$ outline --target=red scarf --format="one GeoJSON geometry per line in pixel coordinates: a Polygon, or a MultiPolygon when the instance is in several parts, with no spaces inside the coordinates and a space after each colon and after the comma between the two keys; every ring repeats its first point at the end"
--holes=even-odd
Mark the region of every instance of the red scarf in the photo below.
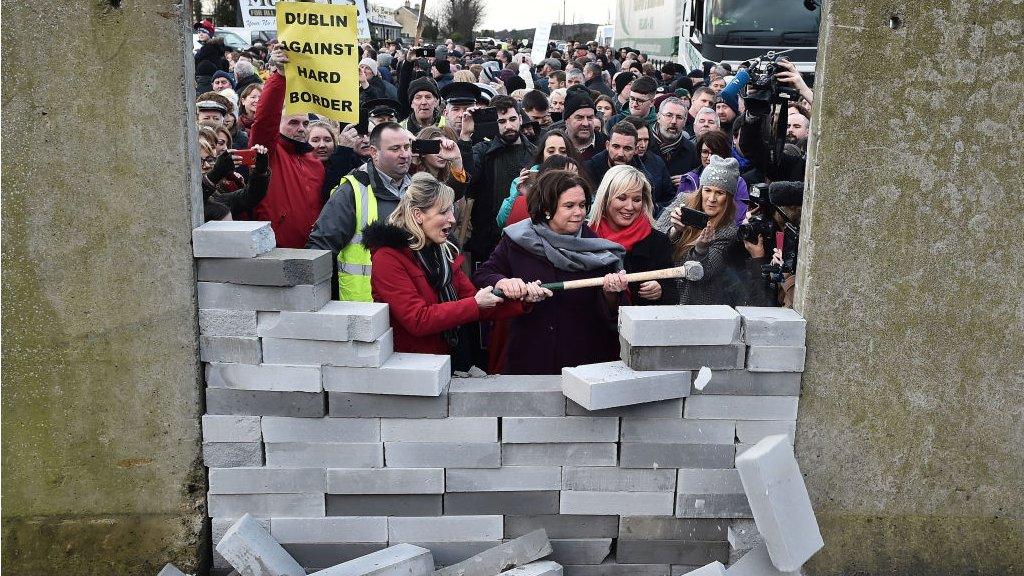
{"type": "Polygon", "coordinates": [[[602,218],[593,231],[600,237],[615,242],[623,246],[627,252],[630,252],[635,244],[645,238],[651,233],[652,227],[647,217],[643,214],[639,214],[631,225],[621,230],[615,231],[606,218],[602,218]]]}

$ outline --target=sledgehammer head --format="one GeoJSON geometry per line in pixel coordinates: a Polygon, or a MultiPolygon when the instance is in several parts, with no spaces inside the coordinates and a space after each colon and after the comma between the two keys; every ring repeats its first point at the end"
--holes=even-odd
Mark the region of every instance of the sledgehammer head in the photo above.
{"type": "Polygon", "coordinates": [[[692,281],[697,281],[703,278],[704,272],[702,264],[696,261],[686,261],[683,266],[685,270],[685,279],[692,281]]]}

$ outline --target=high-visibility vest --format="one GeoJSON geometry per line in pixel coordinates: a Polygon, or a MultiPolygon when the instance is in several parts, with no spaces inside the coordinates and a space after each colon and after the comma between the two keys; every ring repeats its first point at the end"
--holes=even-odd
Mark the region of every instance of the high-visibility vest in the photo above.
{"type": "Polygon", "coordinates": [[[377,202],[370,184],[364,185],[357,180],[355,176],[350,174],[343,179],[349,183],[353,190],[356,227],[351,241],[338,253],[338,275],[339,299],[345,301],[361,301],[372,302],[370,278],[371,274],[371,252],[362,245],[363,231],[368,224],[377,220],[378,216],[377,202]]]}

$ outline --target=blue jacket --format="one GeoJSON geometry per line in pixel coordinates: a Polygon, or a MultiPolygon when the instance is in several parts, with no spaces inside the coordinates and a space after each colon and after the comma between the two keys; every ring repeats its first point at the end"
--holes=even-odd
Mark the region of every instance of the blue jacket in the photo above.
{"type": "MultiPolygon", "coordinates": [[[[655,155],[647,153],[644,157],[636,156],[630,164],[644,173],[651,185],[653,200],[655,205],[654,216],[657,217],[662,209],[675,199],[675,189],[663,160],[655,155]]],[[[608,164],[608,151],[601,151],[585,164],[595,187],[599,186],[604,176],[610,168],[608,164]]]]}

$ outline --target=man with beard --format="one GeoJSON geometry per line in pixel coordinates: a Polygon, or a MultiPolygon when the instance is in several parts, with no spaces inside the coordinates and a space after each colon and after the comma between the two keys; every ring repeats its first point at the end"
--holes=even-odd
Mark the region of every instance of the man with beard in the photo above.
{"type": "Polygon", "coordinates": [[[611,167],[619,165],[630,165],[637,168],[643,169],[636,158],[638,134],[636,129],[630,122],[622,121],[612,127],[604,150],[597,154],[586,163],[586,168],[594,184],[600,184],[604,176],[611,167]]]}
{"type": "MultiPolygon", "coordinates": [[[[472,235],[467,245],[474,263],[485,261],[493,250],[500,238],[501,231],[496,225],[496,216],[503,199],[507,196],[512,180],[519,176],[523,167],[529,166],[536,151],[535,146],[520,134],[522,119],[514,100],[510,96],[500,95],[493,97],[491,104],[497,111],[498,136],[489,141],[480,142],[473,146],[471,156],[466,163],[466,171],[470,176],[469,197],[474,200],[471,216],[472,235]]],[[[472,133],[474,127],[471,115],[466,113],[463,120],[462,133],[472,133]]]]}
{"type": "Polygon", "coordinates": [[[660,107],[656,122],[652,126],[650,148],[664,160],[672,179],[673,185],[678,186],[683,174],[698,166],[699,160],[695,147],[686,136],[685,128],[689,115],[686,108],[681,100],[675,97],[671,97],[663,101],[660,107]]]}
{"type": "MultiPolygon", "coordinates": [[[[604,134],[594,129],[594,120],[596,113],[596,107],[588,92],[584,89],[574,89],[567,92],[563,115],[565,128],[570,138],[580,154],[580,158],[586,161],[591,159],[604,148],[607,140],[604,134]]],[[[556,123],[552,128],[560,127],[556,123]]]]}
{"type": "Polygon", "coordinates": [[[809,125],[810,121],[794,107],[790,107],[787,114],[788,122],[786,137],[786,142],[800,145],[809,135],[809,125]]]}
{"type": "Polygon", "coordinates": [[[630,116],[623,120],[633,125],[637,132],[637,142],[635,159],[645,174],[652,187],[652,195],[654,203],[654,214],[656,218],[663,209],[673,201],[676,195],[677,186],[673,184],[666,165],[660,156],[650,151],[650,128],[645,119],[637,116],[630,116]]]}

